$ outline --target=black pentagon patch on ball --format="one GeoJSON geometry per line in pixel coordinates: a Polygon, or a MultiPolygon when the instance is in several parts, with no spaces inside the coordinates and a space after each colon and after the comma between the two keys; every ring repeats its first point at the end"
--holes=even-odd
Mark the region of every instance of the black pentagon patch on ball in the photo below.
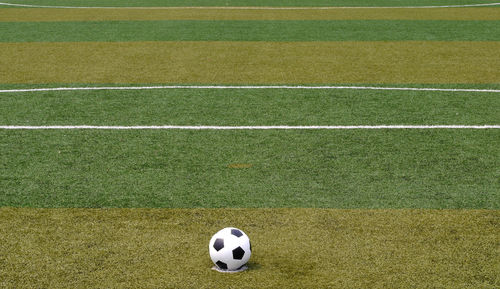
{"type": "Polygon", "coordinates": [[[227,270],[227,264],[221,261],[217,261],[216,264],[220,269],[227,270]]]}
{"type": "Polygon", "coordinates": [[[224,240],[219,238],[217,238],[214,243],[213,246],[216,251],[217,251],[221,250],[224,246],[224,240]]]}
{"type": "Polygon", "coordinates": [[[231,234],[237,237],[239,237],[243,236],[243,234],[240,230],[236,229],[231,229],[231,234]]]}
{"type": "Polygon", "coordinates": [[[232,251],[233,255],[233,258],[237,260],[241,260],[243,257],[245,253],[245,251],[240,247],[238,247],[232,251]]]}

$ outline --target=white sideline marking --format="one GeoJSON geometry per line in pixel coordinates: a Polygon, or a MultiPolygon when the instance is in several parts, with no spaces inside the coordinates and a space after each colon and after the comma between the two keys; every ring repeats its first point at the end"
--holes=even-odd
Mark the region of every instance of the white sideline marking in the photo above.
{"type": "Polygon", "coordinates": [[[97,130],[349,130],[360,129],[365,130],[388,129],[500,129],[500,125],[369,125],[347,126],[288,126],[284,125],[280,126],[178,126],[174,125],[154,126],[102,126],[80,125],[76,125],[74,126],[0,126],[0,129],[9,130],[80,130],[84,129],[97,130]]]}
{"type": "Polygon", "coordinates": [[[319,10],[342,9],[376,9],[391,8],[389,9],[398,8],[451,8],[472,7],[493,6],[500,5],[500,3],[467,4],[463,5],[451,5],[429,6],[404,6],[382,7],[371,6],[363,7],[240,7],[209,7],[205,6],[195,7],[128,7],[93,7],[71,6],[51,6],[41,5],[19,4],[3,2],[0,2],[0,5],[20,7],[43,8],[51,8],[74,9],[173,9],[188,9],[211,10],[220,10],[224,9],[231,10],[302,10],[319,10]]]}
{"type": "Polygon", "coordinates": [[[360,90],[384,90],[407,91],[431,91],[454,92],[488,92],[499,93],[500,89],[457,89],[435,88],[420,88],[398,87],[387,87],[353,86],[275,86],[207,86],[199,85],[195,86],[179,85],[173,85],[171,86],[139,86],[117,87],[69,87],[47,88],[15,89],[6,89],[0,90],[0,93],[29,92],[58,91],[77,91],[100,90],[141,90],[164,89],[300,89],[323,90],[345,89],[360,90]]]}

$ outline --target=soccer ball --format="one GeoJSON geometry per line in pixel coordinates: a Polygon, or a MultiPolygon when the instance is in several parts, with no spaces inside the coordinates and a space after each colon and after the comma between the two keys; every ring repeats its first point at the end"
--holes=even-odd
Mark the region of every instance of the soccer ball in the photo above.
{"type": "Polygon", "coordinates": [[[241,270],[248,261],[251,255],[251,246],[249,238],[244,232],[236,228],[230,227],[221,230],[214,234],[209,243],[209,252],[211,259],[219,271],[236,271],[241,270]]]}

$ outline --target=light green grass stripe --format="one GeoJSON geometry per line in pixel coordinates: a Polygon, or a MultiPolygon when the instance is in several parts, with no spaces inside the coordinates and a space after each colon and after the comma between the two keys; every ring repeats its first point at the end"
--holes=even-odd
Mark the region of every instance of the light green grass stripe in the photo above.
{"type": "Polygon", "coordinates": [[[500,49],[500,41],[485,42],[395,41],[383,41],[295,42],[231,42],[217,41],[194,42],[184,41],[180,42],[136,42],[0,43],[0,82],[9,83],[158,83],[260,84],[369,83],[500,83],[500,75],[496,67],[500,67],[500,59],[497,53],[500,49]]]}
{"type": "Polygon", "coordinates": [[[84,91],[56,91],[0,93],[0,125],[97,125],[126,126],[149,125],[206,125],[229,126],[269,125],[396,125],[402,124],[417,125],[436,125],[445,124],[468,125],[500,124],[500,98],[498,93],[460,92],[340,90],[239,89],[158,89],[152,90],[84,91]]]}
{"type": "Polygon", "coordinates": [[[351,1],[353,0],[310,0],[306,1],[300,0],[213,0],[209,1],[203,0],[142,0],[138,1],[130,0],[116,2],[112,0],[18,0],[6,0],[3,2],[21,4],[41,5],[58,6],[103,7],[142,7],[140,6],[149,7],[188,6],[262,6],[291,7],[338,6],[367,6],[371,7],[384,6],[422,6],[475,4],[492,3],[496,1],[478,0],[440,0],[438,1],[432,0],[361,0],[351,1]]]}
{"type": "Polygon", "coordinates": [[[500,20],[499,8],[486,8],[430,8],[414,9],[410,8],[356,9],[346,9],[286,10],[244,9],[206,9],[182,8],[160,9],[56,9],[44,8],[28,9],[22,8],[0,9],[0,22],[32,22],[55,21],[119,21],[148,20],[470,20],[500,20]]]}
{"type": "Polygon", "coordinates": [[[500,220],[500,211],[452,210],[353,210],[278,209],[162,210],[124,209],[102,210],[62,209],[21,209],[1,208],[0,216],[0,288],[116,288],[120,287],[143,288],[348,288],[410,288],[496,288],[500,283],[498,267],[498,235],[500,220]],[[213,233],[226,226],[235,226],[245,231],[251,239],[253,251],[248,271],[237,274],[222,274],[209,269],[212,265],[208,255],[208,242],[213,233]]]}
{"type": "Polygon", "coordinates": [[[108,41],[351,41],[399,41],[410,40],[445,41],[500,41],[500,21],[420,21],[346,20],[344,21],[140,21],[90,22],[0,22],[0,42],[46,42],[108,41]]]}
{"type": "Polygon", "coordinates": [[[33,207],[319,207],[342,208],[481,208],[500,209],[500,194],[499,179],[500,132],[496,130],[473,131],[457,130],[424,131],[416,130],[373,131],[351,131],[0,131],[0,188],[0,206],[33,207]]]}
{"type": "MultiPolygon", "coordinates": [[[[277,89],[280,87],[287,89],[290,87],[309,87],[318,88],[315,90],[326,90],[330,87],[349,87],[344,90],[377,90],[394,90],[409,91],[430,90],[432,94],[434,88],[436,91],[445,90],[451,90],[455,92],[476,92],[475,90],[483,91],[490,90],[500,90],[500,83],[474,84],[452,83],[454,84],[388,84],[366,83],[361,85],[352,83],[334,83],[318,85],[307,84],[299,85],[290,84],[286,85],[255,84],[251,85],[234,84],[228,85],[200,84],[170,84],[154,83],[156,84],[146,83],[128,84],[124,83],[120,84],[112,83],[91,84],[77,83],[55,83],[33,84],[10,84],[0,83],[0,93],[12,93],[21,90],[26,90],[23,92],[64,91],[93,91],[106,90],[110,91],[119,90],[123,91],[132,90],[181,89],[179,88],[192,89],[209,89],[213,87],[226,89],[231,88],[236,89],[240,88],[251,89],[254,87],[263,87],[260,89],[277,89]],[[361,88],[373,88],[375,89],[358,89],[361,88]]],[[[340,91],[345,89],[334,89],[340,91]]]]}

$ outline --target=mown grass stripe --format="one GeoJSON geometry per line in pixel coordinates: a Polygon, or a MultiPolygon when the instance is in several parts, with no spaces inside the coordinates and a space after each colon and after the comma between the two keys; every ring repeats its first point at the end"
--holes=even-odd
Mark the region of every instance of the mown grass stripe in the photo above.
{"type": "Polygon", "coordinates": [[[407,9],[403,8],[395,9],[388,8],[378,9],[368,9],[304,10],[271,10],[213,9],[174,8],[170,9],[152,9],[148,10],[140,9],[115,10],[92,9],[36,9],[12,8],[10,9],[0,9],[0,22],[83,21],[105,21],[160,20],[500,20],[500,14],[497,8],[459,8],[407,9]]]}
{"type": "Polygon", "coordinates": [[[294,86],[276,85],[272,86],[268,85],[258,86],[236,85],[227,86],[219,85],[169,85],[167,86],[117,86],[111,87],[107,86],[95,87],[58,87],[36,88],[8,89],[0,89],[0,93],[36,92],[59,91],[87,91],[140,90],[184,89],[238,89],[247,89],[251,90],[258,89],[273,89],[296,90],[371,90],[394,91],[419,91],[442,92],[465,92],[496,93],[500,92],[500,90],[494,89],[479,89],[457,88],[416,87],[394,87],[372,86],[294,86]]]}
{"type": "Polygon", "coordinates": [[[311,126],[339,124],[349,126],[382,124],[389,125],[405,124],[409,125],[422,124],[434,125],[445,124],[468,125],[485,125],[500,124],[500,115],[498,111],[500,99],[496,93],[441,91],[360,90],[300,89],[189,89],[116,90],[46,91],[5,93],[0,96],[0,124],[10,126],[47,126],[77,124],[85,124],[93,126],[151,126],[172,125],[189,126],[195,124],[222,126],[249,126],[264,125],[311,126]]]}
{"type": "Polygon", "coordinates": [[[386,21],[374,20],[316,21],[204,21],[179,21],[125,21],[103,22],[0,22],[0,42],[59,42],[102,41],[106,42],[121,41],[397,41],[416,40],[439,41],[500,41],[500,21],[404,21],[396,20],[386,21]]]}
{"type": "Polygon", "coordinates": [[[500,77],[497,67],[500,67],[500,59],[497,53],[500,49],[500,42],[434,42],[416,41],[381,42],[362,41],[330,42],[218,42],[125,42],[109,43],[95,42],[73,43],[0,43],[0,82],[6,83],[187,83],[232,84],[236,83],[255,84],[379,83],[499,83],[500,77]]]}
{"type": "Polygon", "coordinates": [[[11,130],[88,130],[86,129],[95,130],[355,130],[359,129],[364,130],[406,129],[500,129],[500,125],[377,125],[331,126],[289,126],[285,125],[265,126],[209,126],[205,125],[189,126],[168,125],[158,126],[107,126],[77,125],[42,126],[20,126],[12,125],[8,126],[4,125],[0,125],[0,129],[11,130]]]}
{"type": "Polygon", "coordinates": [[[390,0],[368,1],[370,0],[359,0],[354,3],[347,0],[315,0],[306,2],[295,0],[282,1],[272,0],[260,0],[256,1],[242,0],[233,0],[229,1],[219,0],[208,2],[201,0],[182,1],[178,0],[161,1],[157,0],[127,1],[122,1],[118,3],[109,0],[105,1],[97,1],[93,0],[89,1],[72,1],[68,3],[67,0],[31,0],[24,3],[0,2],[0,5],[4,5],[8,7],[31,7],[74,8],[97,8],[114,9],[119,8],[168,9],[171,7],[190,7],[210,9],[211,8],[231,8],[236,7],[242,9],[324,9],[347,8],[379,8],[383,7],[408,8],[430,8],[453,7],[474,7],[495,6],[500,5],[498,2],[475,1],[445,0],[438,1],[424,0],[416,1],[408,0],[404,1],[390,0]]]}
{"type": "Polygon", "coordinates": [[[210,7],[217,6],[226,7],[234,6],[247,7],[251,6],[260,7],[319,7],[351,6],[358,7],[362,6],[369,7],[394,6],[400,7],[405,6],[444,6],[457,5],[461,6],[472,5],[494,5],[498,4],[493,1],[469,0],[409,0],[358,0],[354,1],[350,0],[311,0],[306,2],[297,0],[213,0],[208,3],[204,0],[146,0],[136,1],[130,0],[117,2],[112,0],[19,0],[15,1],[4,1],[4,3],[14,3],[24,5],[40,5],[59,6],[82,7],[89,7],[93,6],[102,7],[132,7],[137,6],[148,7],[175,7],[181,6],[185,7],[194,6],[210,7]]]}
{"type": "Polygon", "coordinates": [[[29,207],[161,207],[173,208],[186,207],[305,207],[328,208],[441,208],[500,209],[500,193],[498,181],[500,142],[500,130],[450,130],[239,130],[235,131],[143,130],[46,130],[36,131],[14,130],[0,130],[0,206],[29,207]],[[251,168],[242,170],[229,168],[234,163],[252,164],[251,168]]]}
{"type": "Polygon", "coordinates": [[[493,288],[500,282],[496,265],[498,257],[498,236],[500,213],[495,210],[331,210],[305,209],[109,209],[104,210],[82,209],[28,209],[0,208],[0,286],[8,288],[46,287],[55,288],[81,287],[186,288],[190,287],[203,288],[221,287],[242,288],[254,287],[261,288],[339,288],[392,287],[403,288],[416,286],[456,288],[460,287],[493,288]],[[226,226],[236,226],[245,231],[251,239],[253,252],[248,271],[235,275],[220,274],[209,269],[212,265],[208,255],[208,243],[213,233],[226,226]]]}

